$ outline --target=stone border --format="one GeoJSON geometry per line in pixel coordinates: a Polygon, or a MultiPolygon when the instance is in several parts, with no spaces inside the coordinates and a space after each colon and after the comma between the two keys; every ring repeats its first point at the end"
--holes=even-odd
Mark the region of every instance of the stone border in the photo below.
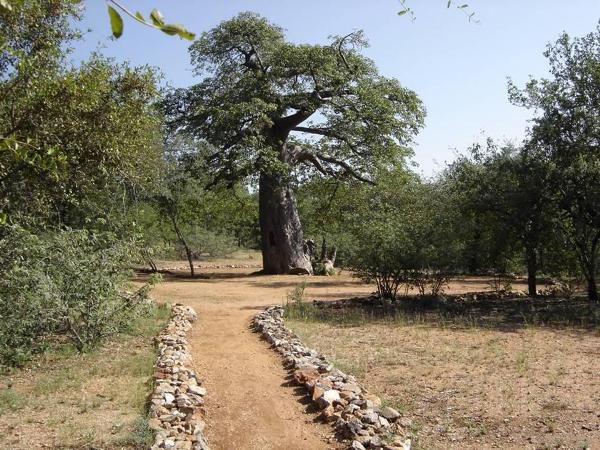
{"type": "Polygon", "coordinates": [[[321,418],[335,427],[336,436],[341,442],[350,443],[350,448],[356,450],[374,449],[379,450],[411,450],[411,440],[399,437],[406,434],[405,427],[410,426],[410,420],[403,419],[399,412],[388,406],[382,406],[380,398],[368,393],[367,389],[360,385],[354,376],[345,374],[336,368],[321,354],[304,346],[299,337],[286,327],[283,320],[284,310],[283,306],[271,306],[254,317],[253,323],[256,330],[283,356],[285,365],[293,372],[294,380],[307,388],[307,395],[321,410],[321,418]]]}
{"type": "Polygon", "coordinates": [[[155,365],[154,380],[154,390],[151,400],[149,425],[156,433],[155,442],[150,450],[210,450],[203,432],[206,424],[200,419],[195,417],[204,403],[206,389],[201,386],[201,381],[192,366],[192,358],[186,336],[197,316],[193,308],[179,304],[173,304],[171,312],[171,317],[167,326],[157,337],[158,347],[158,357],[155,365]]]}

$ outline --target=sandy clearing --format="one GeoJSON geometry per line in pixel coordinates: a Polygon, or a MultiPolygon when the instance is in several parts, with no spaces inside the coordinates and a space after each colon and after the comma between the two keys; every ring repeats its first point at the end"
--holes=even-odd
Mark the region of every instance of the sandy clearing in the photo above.
{"type": "MultiPolygon", "coordinates": [[[[206,402],[207,437],[213,449],[307,450],[337,448],[335,444],[328,443],[332,427],[315,421],[315,415],[307,412],[297,388],[289,384],[288,374],[282,366],[280,357],[249,328],[252,317],[266,306],[285,302],[286,294],[306,278],[297,276],[246,276],[243,270],[229,269],[216,272],[218,279],[204,280],[168,279],[155,288],[153,295],[160,301],[179,302],[193,306],[199,314],[199,321],[192,331],[191,340],[194,361],[208,391],[206,402]]],[[[341,298],[372,292],[372,287],[364,285],[348,276],[341,276],[334,279],[307,278],[307,298],[341,298]]]]}
{"type": "MultiPolygon", "coordinates": [[[[307,300],[319,299],[330,300],[373,293],[374,286],[365,285],[346,272],[336,277],[272,276],[249,276],[250,269],[222,269],[204,268],[200,273],[212,279],[192,279],[168,277],[154,289],[153,296],[159,301],[184,303],[193,306],[199,314],[199,321],[192,330],[191,341],[194,361],[208,391],[206,402],[207,437],[213,449],[274,450],[289,450],[334,449],[339,447],[329,439],[332,435],[332,427],[316,422],[314,413],[308,412],[298,389],[289,383],[289,375],[284,369],[278,355],[249,328],[252,317],[266,306],[285,303],[288,292],[300,283],[306,282],[305,296],[307,300]]],[[[451,292],[480,291],[489,289],[485,280],[473,278],[452,283],[451,292]]]]}

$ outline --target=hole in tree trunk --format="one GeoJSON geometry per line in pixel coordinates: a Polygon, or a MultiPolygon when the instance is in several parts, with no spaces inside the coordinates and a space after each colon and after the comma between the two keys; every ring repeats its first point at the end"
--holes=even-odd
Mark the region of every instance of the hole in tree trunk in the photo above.
{"type": "Polygon", "coordinates": [[[275,239],[273,231],[269,232],[269,240],[270,246],[274,247],[276,245],[275,243],[275,239]]]}

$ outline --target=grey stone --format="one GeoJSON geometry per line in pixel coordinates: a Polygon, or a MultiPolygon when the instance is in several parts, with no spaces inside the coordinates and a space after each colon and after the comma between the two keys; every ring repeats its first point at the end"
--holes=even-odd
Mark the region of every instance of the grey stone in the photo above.
{"type": "Polygon", "coordinates": [[[202,396],[205,396],[207,392],[205,388],[198,386],[191,386],[188,388],[188,392],[202,396]]]}
{"type": "Polygon", "coordinates": [[[381,415],[387,419],[393,421],[399,418],[401,415],[398,411],[388,406],[381,408],[380,412],[380,416],[381,415]]]}
{"type": "Polygon", "coordinates": [[[385,417],[381,416],[379,416],[379,422],[381,426],[385,428],[389,428],[390,427],[390,423],[385,417]]]}
{"type": "Polygon", "coordinates": [[[371,424],[375,424],[379,425],[379,415],[373,411],[367,411],[367,413],[363,415],[362,420],[364,422],[371,424]]]}

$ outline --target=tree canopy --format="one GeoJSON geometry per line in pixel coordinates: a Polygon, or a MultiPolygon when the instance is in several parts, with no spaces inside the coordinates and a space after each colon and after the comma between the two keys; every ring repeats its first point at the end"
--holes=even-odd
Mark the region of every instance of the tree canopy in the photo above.
{"type": "Polygon", "coordinates": [[[366,179],[378,163],[410,154],[406,146],[422,124],[425,111],[417,96],[394,80],[377,74],[374,63],[359,53],[367,44],[361,32],[333,38],[329,45],[297,45],[285,41],[282,29],[253,13],[243,13],[203,34],[190,50],[196,74],[205,78],[191,89],[177,91],[168,104],[171,124],[219,147],[220,151],[212,157],[222,176],[231,179],[264,171],[271,163],[284,162],[291,166],[306,164],[327,175],[347,176],[366,179]],[[289,143],[285,158],[281,158],[277,148],[284,143],[289,143]]]}

